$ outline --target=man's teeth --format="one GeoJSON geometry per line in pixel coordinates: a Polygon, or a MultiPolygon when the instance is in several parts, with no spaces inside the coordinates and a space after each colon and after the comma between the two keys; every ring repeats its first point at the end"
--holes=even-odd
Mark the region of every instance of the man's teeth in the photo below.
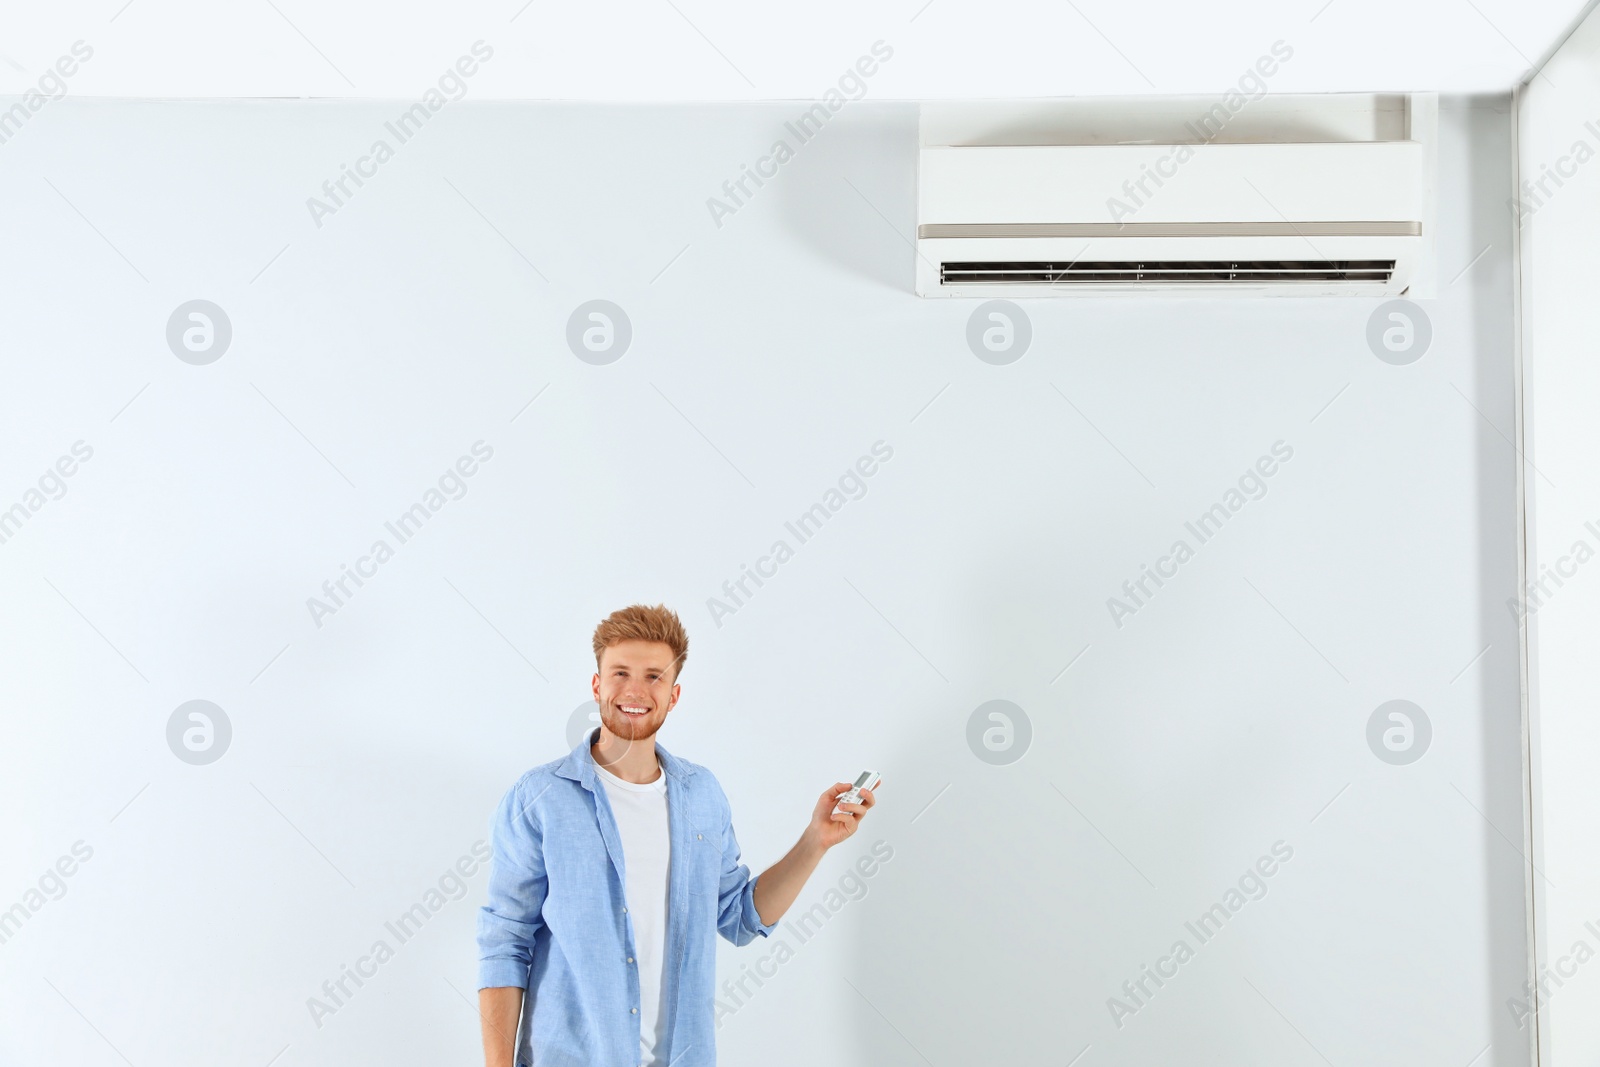
{"type": "Polygon", "coordinates": [[[649,709],[641,706],[623,705],[620,708],[624,713],[633,716],[639,716],[648,714],[649,709]]]}

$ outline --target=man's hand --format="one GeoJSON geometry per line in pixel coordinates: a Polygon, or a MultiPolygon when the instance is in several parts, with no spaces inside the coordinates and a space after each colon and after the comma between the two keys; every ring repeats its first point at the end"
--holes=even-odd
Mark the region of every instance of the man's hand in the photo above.
{"type": "Polygon", "coordinates": [[[757,878],[753,892],[753,901],[762,923],[776,923],[787,911],[827,850],[854,834],[860,820],[875,801],[872,790],[862,789],[862,803],[845,803],[838,814],[833,813],[839,797],[851,789],[851,783],[838,782],[823,792],[799,841],[784,857],[757,878]]]}
{"type": "Polygon", "coordinates": [[[836,782],[833,786],[823,792],[814,810],[808,832],[822,849],[826,850],[842,842],[855,832],[860,821],[876,801],[872,790],[863,789],[861,793],[862,803],[844,803],[839,814],[832,811],[838,803],[838,798],[852,788],[850,783],[836,782]]]}

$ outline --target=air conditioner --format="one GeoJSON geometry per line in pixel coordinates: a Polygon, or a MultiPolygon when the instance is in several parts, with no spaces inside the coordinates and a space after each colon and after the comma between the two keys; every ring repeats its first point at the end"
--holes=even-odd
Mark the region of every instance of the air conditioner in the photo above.
{"type": "Polygon", "coordinates": [[[916,235],[917,292],[923,296],[1003,298],[1140,293],[1183,295],[1414,296],[1424,266],[1431,273],[1431,146],[1419,140],[1283,143],[922,145],[916,235]]]}

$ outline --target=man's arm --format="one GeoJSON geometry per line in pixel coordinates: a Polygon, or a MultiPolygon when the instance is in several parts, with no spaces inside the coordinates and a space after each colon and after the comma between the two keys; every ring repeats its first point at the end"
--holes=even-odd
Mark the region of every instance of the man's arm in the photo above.
{"type": "Polygon", "coordinates": [[[837,798],[851,788],[851,784],[840,782],[824,791],[802,836],[786,855],[756,878],[752,900],[763,924],[777,923],[792,905],[827,850],[853,834],[860,820],[875,801],[871,791],[863,790],[861,804],[845,804],[839,815],[831,814],[837,798]]]}
{"type": "Polygon", "coordinates": [[[515,1048],[514,1041],[521,1013],[524,989],[516,987],[481,988],[479,1009],[482,1020],[482,1033],[486,1067],[514,1067],[515,1048]]]}
{"type": "Polygon", "coordinates": [[[526,778],[509,790],[500,803],[492,824],[492,863],[488,889],[488,903],[479,910],[477,928],[479,955],[478,982],[486,1067],[515,1067],[515,1040],[536,939],[543,925],[542,910],[548,887],[543,857],[542,830],[531,809],[538,796],[525,800],[526,778]]]}
{"type": "Polygon", "coordinates": [[[763,923],[770,924],[778,922],[796,900],[800,891],[819,863],[826,850],[815,839],[809,829],[784,857],[758,876],[753,893],[755,907],[763,923]]]}

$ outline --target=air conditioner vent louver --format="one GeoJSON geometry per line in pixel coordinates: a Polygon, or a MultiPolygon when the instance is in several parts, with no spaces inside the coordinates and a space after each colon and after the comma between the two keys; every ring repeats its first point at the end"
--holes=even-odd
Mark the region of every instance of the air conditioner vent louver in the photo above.
{"type": "Polygon", "coordinates": [[[1142,286],[1209,284],[1228,285],[1269,283],[1287,285],[1330,282],[1387,284],[1395,270],[1395,259],[1370,259],[1362,260],[1117,261],[1069,262],[1033,261],[978,261],[941,263],[940,285],[1061,285],[1106,284],[1142,286]]]}

